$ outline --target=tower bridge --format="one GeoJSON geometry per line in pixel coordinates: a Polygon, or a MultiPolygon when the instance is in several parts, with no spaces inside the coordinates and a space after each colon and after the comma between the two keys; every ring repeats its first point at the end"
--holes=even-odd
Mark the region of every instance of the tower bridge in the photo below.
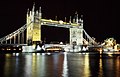
{"type": "Polygon", "coordinates": [[[77,45],[88,45],[97,44],[94,39],[90,37],[84,29],[83,26],[83,19],[80,18],[79,20],[77,12],[76,15],[73,19],[73,21],[71,21],[71,17],[70,16],[70,20],[69,22],[65,22],[61,20],[59,21],[48,19],[43,19],[42,16],[41,8],[40,6],[39,10],[35,10],[35,5],[34,3],[32,10],[33,11],[29,11],[28,9],[26,19],[26,24],[21,27],[15,31],[1,38],[0,39],[0,44],[20,44],[18,45],[22,44],[21,45],[25,44],[30,45],[39,44],[43,41],[45,41],[41,39],[41,26],[50,26],[57,27],[68,28],[69,30],[69,43],[71,46],[74,42],[77,45]]]}

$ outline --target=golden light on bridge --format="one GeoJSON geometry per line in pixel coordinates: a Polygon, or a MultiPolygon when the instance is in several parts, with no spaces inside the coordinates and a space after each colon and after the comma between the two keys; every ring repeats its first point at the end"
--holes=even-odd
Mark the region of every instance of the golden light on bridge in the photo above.
{"type": "Polygon", "coordinates": [[[63,24],[63,21],[61,20],[58,22],[61,24],[63,24]]]}

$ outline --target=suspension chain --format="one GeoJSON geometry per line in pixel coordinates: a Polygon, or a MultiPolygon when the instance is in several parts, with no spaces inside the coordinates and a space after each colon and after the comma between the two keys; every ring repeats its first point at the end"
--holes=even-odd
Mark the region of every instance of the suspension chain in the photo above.
{"type": "Polygon", "coordinates": [[[27,27],[27,25],[27,24],[24,25],[15,31],[1,38],[0,39],[0,43],[1,43],[10,39],[14,36],[21,33],[25,31],[29,25],[33,22],[31,21],[28,25],[27,27]]]}

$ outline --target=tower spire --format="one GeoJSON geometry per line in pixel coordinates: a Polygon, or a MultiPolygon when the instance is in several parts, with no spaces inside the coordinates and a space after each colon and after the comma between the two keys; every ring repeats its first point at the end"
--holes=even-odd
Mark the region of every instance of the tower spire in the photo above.
{"type": "Polygon", "coordinates": [[[35,1],[33,5],[32,12],[36,11],[35,10],[35,1]]]}
{"type": "Polygon", "coordinates": [[[73,23],[77,23],[78,25],[78,14],[76,10],[75,15],[73,19],[73,23]]]}
{"type": "Polygon", "coordinates": [[[39,7],[39,17],[42,17],[41,7],[39,7]]]}
{"type": "Polygon", "coordinates": [[[78,25],[78,19],[79,21],[78,16],[78,12],[77,15],[76,22],[78,25]]]}
{"type": "Polygon", "coordinates": [[[70,18],[69,23],[71,23],[71,15],[70,18]]]}
{"type": "Polygon", "coordinates": [[[81,15],[81,26],[83,26],[83,15],[81,15]]]}
{"type": "Polygon", "coordinates": [[[39,7],[39,13],[41,13],[41,7],[39,7]]]}
{"type": "Polygon", "coordinates": [[[28,7],[27,14],[27,18],[29,15],[29,9],[28,7]]]}
{"type": "Polygon", "coordinates": [[[29,15],[29,9],[28,7],[27,12],[29,15]]]}
{"type": "Polygon", "coordinates": [[[32,13],[32,18],[31,18],[34,23],[35,10],[35,3],[33,4],[32,13]]]}
{"type": "Polygon", "coordinates": [[[77,21],[75,21],[78,25],[78,12],[76,10],[75,15],[76,15],[75,20],[77,21]]]}

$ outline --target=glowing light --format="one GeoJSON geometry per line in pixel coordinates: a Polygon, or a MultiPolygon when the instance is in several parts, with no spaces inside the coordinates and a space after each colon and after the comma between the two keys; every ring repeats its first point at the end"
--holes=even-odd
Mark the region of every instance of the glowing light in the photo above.
{"type": "Polygon", "coordinates": [[[63,68],[63,72],[62,76],[64,77],[68,77],[68,67],[67,56],[67,52],[64,52],[64,57],[63,68]]]}
{"type": "Polygon", "coordinates": [[[66,53],[68,52],[64,52],[64,55],[68,54],[66,53]]]}
{"type": "Polygon", "coordinates": [[[42,55],[45,55],[45,53],[42,53],[42,55]]]}
{"type": "Polygon", "coordinates": [[[19,53],[16,53],[16,56],[19,56],[19,53]]]}
{"type": "Polygon", "coordinates": [[[40,53],[37,53],[37,55],[40,55],[40,53]]]}
{"type": "Polygon", "coordinates": [[[82,50],[85,51],[86,51],[86,48],[84,46],[82,50]]]}
{"type": "Polygon", "coordinates": [[[100,51],[100,54],[102,54],[102,49],[98,50],[100,51]]]}
{"type": "Polygon", "coordinates": [[[3,47],[2,50],[5,50],[3,47]]]}
{"type": "Polygon", "coordinates": [[[41,47],[38,45],[36,50],[41,50],[41,47]]]}
{"type": "Polygon", "coordinates": [[[11,54],[7,54],[4,56],[9,57],[11,56],[11,54]]]}
{"type": "Polygon", "coordinates": [[[15,48],[12,50],[17,50],[15,48]]]}
{"type": "Polygon", "coordinates": [[[71,50],[68,48],[63,49],[68,52],[69,51],[71,50]]]}
{"type": "Polygon", "coordinates": [[[37,54],[33,53],[32,55],[35,56],[37,54]]]}
{"type": "Polygon", "coordinates": [[[22,50],[20,47],[19,50],[22,50]]]}
{"type": "Polygon", "coordinates": [[[9,48],[7,48],[7,50],[12,50],[9,48]]]}
{"type": "Polygon", "coordinates": [[[58,22],[61,24],[63,24],[63,21],[61,20],[58,22]]]}
{"type": "Polygon", "coordinates": [[[98,50],[101,52],[102,52],[102,49],[98,50]]]}
{"type": "Polygon", "coordinates": [[[52,53],[47,53],[47,55],[50,55],[52,53]]]}
{"type": "Polygon", "coordinates": [[[85,77],[90,77],[88,76],[90,73],[89,67],[90,69],[89,64],[89,55],[85,55],[85,62],[84,60],[85,64],[84,62],[85,66],[84,71],[83,71],[85,75],[85,77]]]}
{"type": "Polygon", "coordinates": [[[86,53],[81,53],[84,54],[86,53]]]}
{"type": "Polygon", "coordinates": [[[13,53],[13,56],[17,55],[15,54],[17,53],[13,53]]]}
{"type": "Polygon", "coordinates": [[[63,42],[60,42],[60,44],[63,44],[63,42]]]}

